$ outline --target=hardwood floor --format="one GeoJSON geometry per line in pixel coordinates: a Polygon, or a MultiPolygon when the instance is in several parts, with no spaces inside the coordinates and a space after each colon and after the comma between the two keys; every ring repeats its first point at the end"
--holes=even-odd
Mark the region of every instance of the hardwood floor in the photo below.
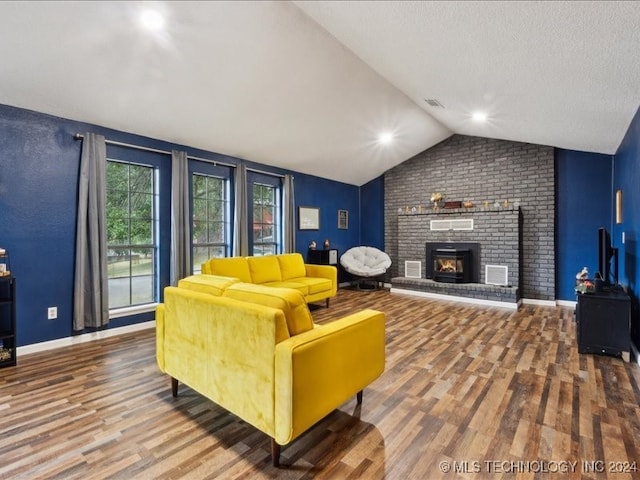
{"type": "Polygon", "coordinates": [[[179,398],[172,398],[169,379],[156,367],[153,329],[18,358],[18,366],[0,370],[0,479],[99,479],[328,478],[332,479],[539,478],[564,478],[625,479],[640,478],[639,472],[616,473],[640,461],[640,367],[617,358],[577,354],[573,309],[524,305],[518,312],[392,294],[387,291],[366,292],[341,289],[329,308],[312,309],[319,324],[365,307],[378,309],[387,313],[387,361],[385,374],[364,391],[364,403],[357,407],[355,397],[282,450],[280,470],[271,466],[268,437],[181,384],[179,398]]]}

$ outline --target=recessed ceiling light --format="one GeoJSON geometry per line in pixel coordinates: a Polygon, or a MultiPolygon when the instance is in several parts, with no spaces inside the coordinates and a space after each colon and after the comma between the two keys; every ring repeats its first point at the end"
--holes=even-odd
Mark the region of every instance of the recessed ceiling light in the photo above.
{"type": "Polygon", "coordinates": [[[378,139],[381,144],[386,144],[384,145],[391,143],[393,139],[393,134],[390,132],[385,132],[381,134],[380,135],[378,139]]]}
{"type": "Polygon", "coordinates": [[[476,122],[485,122],[487,119],[487,114],[482,112],[474,112],[472,115],[472,120],[476,122]]]}
{"type": "Polygon", "coordinates": [[[146,10],[141,13],[140,18],[141,24],[147,29],[151,31],[157,31],[161,30],[164,26],[165,21],[162,15],[158,11],[152,10],[146,10]]]}

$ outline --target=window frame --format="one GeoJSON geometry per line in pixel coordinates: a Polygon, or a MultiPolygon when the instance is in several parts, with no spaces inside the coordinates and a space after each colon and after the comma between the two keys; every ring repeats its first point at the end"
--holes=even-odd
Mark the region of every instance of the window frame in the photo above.
{"type": "Polygon", "coordinates": [[[283,198],[283,193],[282,178],[279,176],[248,171],[247,176],[248,234],[249,254],[255,256],[264,255],[279,254],[283,252],[283,210],[282,206],[283,198]],[[254,186],[258,185],[274,189],[273,222],[273,228],[272,237],[276,237],[270,242],[256,242],[254,232],[254,211],[256,204],[254,200],[254,186]],[[264,246],[273,246],[273,252],[264,253],[264,246]],[[262,253],[256,253],[256,246],[262,246],[262,253]]]}
{"type": "MultiPolygon", "coordinates": [[[[129,304],[118,306],[109,306],[109,313],[110,319],[153,310],[159,301],[160,269],[160,172],[158,166],[147,163],[133,161],[121,158],[115,158],[119,155],[108,154],[106,159],[107,163],[107,173],[109,163],[115,163],[129,166],[146,168],[151,170],[151,196],[152,204],[150,209],[151,215],[150,221],[151,227],[151,244],[139,244],[131,243],[131,238],[127,244],[110,244],[108,240],[109,235],[107,234],[107,255],[110,250],[126,249],[130,250],[137,249],[149,249],[151,253],[151,280],[152,300],[138,303],[132,303],[134,289],[132,280],[135,276],[132,271],[132,264],[131,253],[129,260],[128,290],[129,304]]],[[[128,214],[127,218],[130,223],[132,218],[130,201],[132,192],[128,182],[127,188],[128,214]]],[[[107,272],[107,288],[109,292],[109,303],[111,304],[110,282],[112,278],[107,272]]],[[[105,194],[108,198],[109,188],[107,179],[105,179],[105,194]]],[[[108,212],[105,212],[107,232],[109,228],[108,212]]]]}
{"type": "MultiPolygon", "coordinates": [[[[230,173],[229,169],[222,171],[221,167],[211,166],[210,167],[197,165],[194,168],[189,170],[190,180],[190,223],[191,233],[190,237],[191,245],[192,270],[194,274],[201,273],[201,262],[196,263],[195,249],[198,247],[217,248],[222,248],[224,253],[223,256],[226,257],[230,255],[232,234],[231,229],[232,224],[231,219],[231,188],[230,173]],[[195,243],[195,200],[194,181],[196,176],[208,178],[219,179],[222,183],[223,191],[222,208],[223,216],[222,220],[223,242],[213,242],[195,243]]],[[[212,222],[207,215],[207,219],[203,220],[208,224],[212,222]]]]}

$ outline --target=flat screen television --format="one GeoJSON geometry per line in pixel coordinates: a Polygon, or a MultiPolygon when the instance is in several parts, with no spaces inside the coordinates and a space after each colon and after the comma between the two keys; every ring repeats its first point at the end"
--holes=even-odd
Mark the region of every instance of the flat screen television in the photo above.
{"type": "Polygon", "coordinates": [[[618,249],[612,247],[611,237],[606,228],[600,227],[598,231],[598,273],[605,286],[617,285],[618,281],[618,249]],[[613,269],[611,264],[611,262],[613,258],[613,269]]]}

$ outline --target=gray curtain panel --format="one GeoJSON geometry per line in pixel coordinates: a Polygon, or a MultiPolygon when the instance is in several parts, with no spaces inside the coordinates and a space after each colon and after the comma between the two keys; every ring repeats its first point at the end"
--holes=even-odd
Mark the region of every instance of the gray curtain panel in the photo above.
{"type": "Polygon", "coordinates": [[[233,244],[233,256],[249,256],[248,235],[248,216],[247,193],[247,179],[246,166],[243,162],[239,162],[235,171],[235,200],[234,221],[233,244]]]}
{"type": "Polygon", "coordinates": [[[292,175],[285,175],[283,182],[283,219],[284,241],[283,249],[284,253],[290,253],[295,252],[295,208],[294,185],[294,179],[292,175]]]}
{"type": "Polygon", "coordinates": [[[73,326],[74,331],[105,326],[109,321],[107,262],[106,205],[106,145],[104,136],[90,133],[86,133],[83,140],[80,164],[77,225],[76,233],[73,326]]]}
{"type": "Polygon", "coordinates": [[[172,155],[172,179],[171,202],[171,247],[170,270],[170,284],[176,287],[179,280],[191,274],[192,267],[191,262],[191,229],[189,211],[189,182],[188,161],[186,152],[173,150],[172,155]]]}

